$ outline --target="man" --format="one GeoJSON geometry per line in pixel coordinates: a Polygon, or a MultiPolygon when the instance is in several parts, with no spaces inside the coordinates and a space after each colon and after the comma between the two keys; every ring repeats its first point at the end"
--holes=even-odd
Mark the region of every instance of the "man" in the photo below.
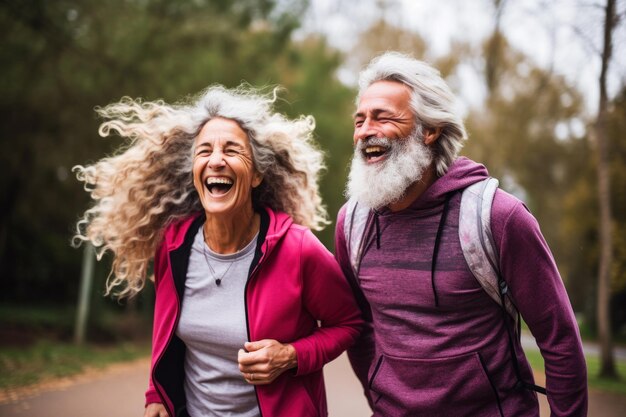
{"type": "MultiPolygon", "coordinates": [[[[346,217],[350,202],[339,211],[336,233],[336,257],[353,286],[370,326],[348,354],[376,416],[540,416],[531,369],[522,351],[514,318],[489,296],[468,266],[459,237],[459,216],[462,191],[489,176],[484,166],[457,155],[466,137],[465,127],[454,107],[455,98],[437,71],[425,63],[391,51],[374,59],[360,75],[357,108],[354,118],[354,154],[346,192],[351,201],[366,207],[367,219],[362,233],[352,230],[353,211],[346,217]],[[351,244],[360,244],[356,268],[351,244]]],[[[547,397],[553,416],[586,416],[587,404],[586,368],[577,324],[557,267],[537,223],[522,202],[498,188],[493,199],[490,224],[500,275],[504,281],[502,295],[510,298],[535,337],[545,361],[547,397]]]]}

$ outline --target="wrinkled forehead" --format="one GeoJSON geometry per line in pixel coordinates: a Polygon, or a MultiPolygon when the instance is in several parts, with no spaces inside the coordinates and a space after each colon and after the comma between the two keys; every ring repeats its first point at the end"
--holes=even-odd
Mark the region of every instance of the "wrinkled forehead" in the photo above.
{"type": "Polygon", "coordinates": [[[223,145],[227,143],[232,143],[239,144],[246,147],[250,146],[248,134],[242,128],[237,121],[218,117],[210,120],[204,125],[195,139],[194,144],[196,147],[204,144],[210,145],[219,144],[223,145]]]}
{"type": "Polygon", "coordinates": [[[358,100],[357,107],[354,117],[360,116],[364,116],[371,113],[390,112],[403,112],[410,108],[411,100],[411,89],[406,85],[397,81],[389,81],[388,80],[375,82],[365,89],[358,100]]]}

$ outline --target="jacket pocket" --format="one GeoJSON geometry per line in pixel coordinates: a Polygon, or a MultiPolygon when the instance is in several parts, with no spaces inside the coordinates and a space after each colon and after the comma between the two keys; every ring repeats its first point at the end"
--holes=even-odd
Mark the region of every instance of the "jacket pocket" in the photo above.
{"type": "Polygon", "coordinates": [[[401,358],[386,355],[380,358],[377,368],[373,371],[370,382],[375,416],[465,416],[502,417],[497,393],[477,352],[444,358],[422,359],[401,358]]]}

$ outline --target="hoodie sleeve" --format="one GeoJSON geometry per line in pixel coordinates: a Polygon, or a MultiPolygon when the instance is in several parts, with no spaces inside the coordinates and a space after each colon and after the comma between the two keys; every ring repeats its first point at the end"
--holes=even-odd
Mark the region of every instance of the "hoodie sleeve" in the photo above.
{"type": "Polygon", "coordinates": [[[504,193],[499,191],[495,198],[492,213],[492,229],[500,250],[500,270],[510,289],[512,297],[520,313],[536,340],[545,362],[547,396],[552,416],[587,416],[587,383],[586,366],[578,326],[567,294],[555,262],[536,220],[520,201],[504,193]]]}
{"type": "Polygon", "coordinates": [[[311,232],[307,229],[302,238],[301,266],[300,270],[303,288],[302,298],[306,309],[320,322],[320,326],[311,335],[297,340],[292,344],[296,350],[298,364],[297,375],[304,375],[321,369],[323,365],[334,359],[355,342],[361,330],[362,324],[361,315],[348,284],[343,277],[339,267],[331,254],[311,232]]]}
{"type": "Polygon", "coordinates": [[[369,391],[368,378],[369,369],[375,360],[375,353],[374,332],[372,323],[370,306],[360,288],[357,280],[353,273],[349,258],[345,237],[344,224],[346,212],[345,204],[340,210],[338,215],[335,232],[335,257],[344,275],[351,287],[365,321],[362,332],[357,340],[348,350],[348,356],[352,367],[364,390],[364,393],[371,407],[372,405],[369,391]]]}

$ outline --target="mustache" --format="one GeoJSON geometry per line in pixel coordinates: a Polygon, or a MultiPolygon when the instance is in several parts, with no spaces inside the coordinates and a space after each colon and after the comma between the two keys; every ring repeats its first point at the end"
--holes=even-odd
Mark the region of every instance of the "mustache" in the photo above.
{"type": "Polygon", "coordinates": [[[380,138],[375,137],[371,136],[358,141],[355,147],[355,150],[361,151],[365,148],[369,146],[375,146],[377,145],[387,147],[392,147],[393,143],[392,139],[386,137],[380,138]]]}

